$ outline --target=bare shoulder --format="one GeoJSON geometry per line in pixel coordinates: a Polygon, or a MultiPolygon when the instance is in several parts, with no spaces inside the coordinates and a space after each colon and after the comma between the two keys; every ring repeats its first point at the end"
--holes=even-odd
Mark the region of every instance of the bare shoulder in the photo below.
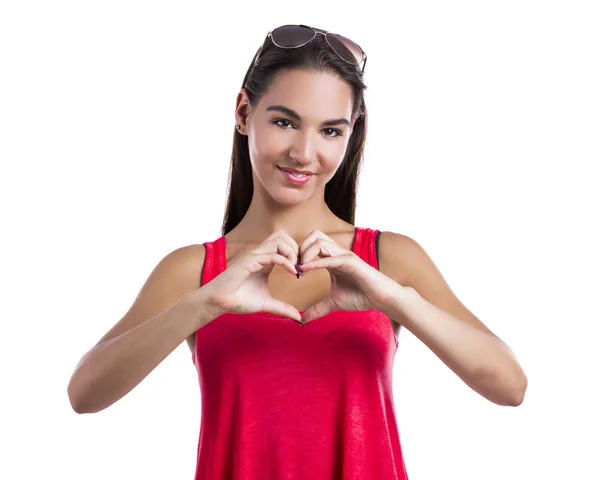
{"type": "Polygon", "coordinates": [[[417,242],[412,238],[404,234],[388,231],[381,231],[378,244],[379,262],[379,270],[387,276],[404,286],[410,286],[409,279],[410,273],[414,266],[415,259],[414,252],[419,247],[417,242]]]}
{"type": "Polygon", "coordinates": [[[170,252],[163,257],[154,268],[145,284],[143,288],[147,287],[156,289],[157,293],[173,291],[173,294],[183,294],[190,290],[200,288],[202,271],[206,254],[206,250],[204,244],[192,244],[186,246],[180,247],[170,252]]]}
{"type": "Polygon", "coordinates": [[[201,276],[204,264],[206,253],[206,247],[202,244],[191,244],[177,249],[169,253],[166,257],[171,257],[171,260],[179,272],[183,279],[187,281],[189,285],[195,288],[200,288],[201,276]]]}
{"type": "Polygon", "coordinates": [[[424,299],[433,305],[445,311],[476,328],[496,336],[479,318],[464,305],[454,292],[433,260],[418,241],[406,235],[387,231],[381,233],[379,240],[380,264],[380,271],[403,286],[412,288],[424,299]]]}

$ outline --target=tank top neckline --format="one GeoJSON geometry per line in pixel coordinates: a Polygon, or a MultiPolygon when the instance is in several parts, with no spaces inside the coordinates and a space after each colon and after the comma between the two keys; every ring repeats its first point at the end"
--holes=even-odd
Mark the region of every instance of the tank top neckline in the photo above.
{"type": "MultiPolygon", "coordinates": [[[[366,228],[355,226],[355,231],[352,243],[351,251],[360,257],[372,266],[378,269],[377,259],[372,260],[361,255],[360,249],[364,241],[369,239],[364,236],[369,232],[377,233],[379,231],[366,228]]],[[[226,270],[226,263],[227,243],[224,235],[218,238],[214,243],[217,251],[216,262],[217,271],[215,272],[215,276],[226,270]]],[[[282,316],[268,312],[259,312],[252,314],[266,317],[279,318],[286,318],[282,316]]],[[[299,314],[303,314],[306,310],[299,310],[299,314]]]]}

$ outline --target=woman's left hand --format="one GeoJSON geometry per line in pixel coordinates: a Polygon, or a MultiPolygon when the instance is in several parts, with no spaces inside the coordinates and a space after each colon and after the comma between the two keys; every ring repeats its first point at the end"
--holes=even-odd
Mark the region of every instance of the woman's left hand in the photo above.
{"type": "Polygon", "coordinates": [[[390,301],[394,298],[403,294],[402,290],[408,288],[401,285],[368,264],[352,251],[344,249],[321,231],[315,230],[303,241],[299,248],[300,264],[299,270],[304,273],[315,269],[326,268],[330,274],[331,284],[329,297],[306,310],[302,316],[302,323],[307,323],[337,310],[354,311],[361,311],[375,309],[385,313],[389,309],[390,301]]]}

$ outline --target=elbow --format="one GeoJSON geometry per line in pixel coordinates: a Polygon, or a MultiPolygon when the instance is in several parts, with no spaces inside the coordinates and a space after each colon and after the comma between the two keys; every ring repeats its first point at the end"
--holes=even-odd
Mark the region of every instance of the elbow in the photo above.
{"type": "Polygon", "coordinates": [[[101,411],[107,407],[105,406],[101,406],[88,395],[75,393],[77,391],[71,387],[67,391],[71,407],[75,413],[80,414],[87,414],[96,413],[101,411]]]}
{"type": "Polygon", "coordinates": [[[523,403],[528,383],[527,377],[520,368],[517,374],[497,370],[486,374],[482,373],[476,376],[477,380],[474,389],[479,393],[489,400],[498,405],[515,407],[519,406],[523,403]]]}
{"type": "Polygon", "coordinates": [[[86,413],[84,408],[82,408],[82,404],[73,394],[70,388],[67,391],[68,396],[70,404],[72,409],[75,413],[80,414],[86,413]]]}
{"type": "Polygon", "coordinates": [[[90,413],[86,408],[81,394],[78,394],[75,382],[74,382],[72,378],[67,388],[67,393],[68,397],[71,407],[75,413],[79,414],[90,413]]]}
{"type": "Polygon", "coordinates": [[[528,385],[528,380],[525,374],[523,373],[519,380],[516,384],[519,385],[514,390],[513,400],[512,398],[511,406],[519,406],[523,403],[525,395],[528,385]]]}
{"type": "Polygon", "coordinates": [[[75,395],[68,389],[68,395],[71,407],[75,413],[80,414],[87,414],[96,413],[102,410],[102,408],[95,407],[86,400],[84,396],[79,396],[75,395]]]}
{"type": "Polygon", "coordinates": [[[76,414],[88,414],[97,413],[109,407],[115,400],[109,400],[94,384],[89,378],[84,380],[74,375],[67,388],[67,394],[71,407],[76,414]]]}
{"type": "Polygon", "coordinates": [[[69,382],[67,389],[67,393],[70,405],[74,412],[78,414],[93,413],[98,410],[93,410],[91,405],[89,392],[89,388],[86,388],[85,382],[82,383],[83,379],[82,372],[76,369],[69,382]]]}
{"type": "Polygon", "coordinates": [[[95,381],[91,374],[88,359],[89,352],[80,360],[70,378],[67,388],[67,393],[71,408],[77,414],[95,413],[103,409],[95,408],[97,402],[95,401],[94,386],[95,381]]]}
{"type": "MultiPolygon", "coordinates": [[[[506,379],[503,383],[504,386],[502,389],[503,393],[501,402],[496,402],[500,405],[514,407],[520,406],[523,402],[527,388],[528,382],[526,375],[521,371],[516,378],[510,380],[506,379]]],[[[498,383],[499,386],[502,383],[498,383]]]]}

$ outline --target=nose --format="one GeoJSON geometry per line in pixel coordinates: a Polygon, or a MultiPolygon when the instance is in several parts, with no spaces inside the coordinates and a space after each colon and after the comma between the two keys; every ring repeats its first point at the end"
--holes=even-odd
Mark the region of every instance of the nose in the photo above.
{"type": "Polygon", "coordinates": [[[304,132],[298,131],[294,138],[294,140],[289,152],[289,157],[305,165],[313,162],[315,157],[315,140],[309,131],[304,132]]]}

